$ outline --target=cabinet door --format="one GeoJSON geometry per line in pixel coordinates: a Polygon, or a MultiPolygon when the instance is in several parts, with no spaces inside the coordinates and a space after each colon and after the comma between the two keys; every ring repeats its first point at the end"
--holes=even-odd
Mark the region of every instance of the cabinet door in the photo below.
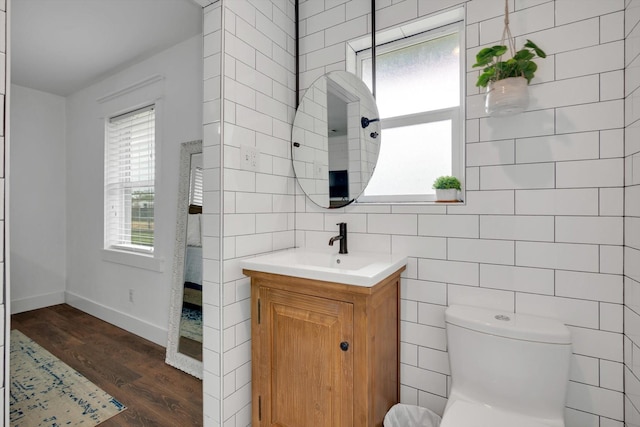
{"type": "Polygon", "coordinates": [[[349,303],[304,295],[286,291],[262,288],[260,293],[261,309],[260,339],[262,347],[260,370],[268,389],[261,392],[261,425],[284,427],[353,427],[353,306],[349,303]]]}

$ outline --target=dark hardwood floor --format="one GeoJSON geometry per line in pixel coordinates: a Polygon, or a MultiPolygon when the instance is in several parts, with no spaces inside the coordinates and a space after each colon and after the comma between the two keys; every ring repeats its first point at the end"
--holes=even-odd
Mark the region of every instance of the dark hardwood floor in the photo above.
{"type": "Polygon", "coordinates": [[[202,425],[202,381],[164,363],[165,355],[164,348],[67,305],[63,304],[18,314],[12,316],[11,328],[19,330],[124,404],[128,409],[101,424],[100,427],[158,426],[178,427],[202,425]]]}

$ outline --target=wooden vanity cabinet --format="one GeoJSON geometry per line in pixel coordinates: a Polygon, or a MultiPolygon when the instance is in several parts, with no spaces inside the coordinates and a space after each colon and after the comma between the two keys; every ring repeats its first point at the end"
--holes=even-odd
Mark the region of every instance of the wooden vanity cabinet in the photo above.
{"type": "Polygon", "coordinates": [[[305,427],[351,427],[380,426],[388,409],[399,401],[399,281],[404,267],[372,287],[354,286],[292,277],[248,270],[243,270],[251,279],[252,320],[252,426],[305,427]]]}

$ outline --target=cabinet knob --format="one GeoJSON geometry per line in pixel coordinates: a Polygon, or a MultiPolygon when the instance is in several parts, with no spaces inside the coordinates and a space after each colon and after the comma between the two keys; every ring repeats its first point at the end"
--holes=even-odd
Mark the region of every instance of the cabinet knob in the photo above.
{"type": "Polygon", "coordinates": [[[340,343],[340,349],[343,351],[347,351],[349,348],[349,343],[345,341],[344,341],[340,343]]]}

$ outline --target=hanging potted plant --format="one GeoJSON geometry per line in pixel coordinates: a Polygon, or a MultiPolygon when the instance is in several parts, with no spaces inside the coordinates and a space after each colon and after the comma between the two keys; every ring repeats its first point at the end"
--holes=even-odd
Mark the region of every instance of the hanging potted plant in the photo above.
{"type": "Polygon", "coordinates": [[[458,197],[458,193],[461,189],[461,183],[456,177],[452,176],[440,176],[433,182],[433,187],[436,191],[436,201],[441,202],[455,202],[459,201],[458,197]]]}
{"type": "Polygon", "coordinates": [[[480,50],[476,56],[476,63],[472,67],[483,67],[482,71],[477,80],[476,86],[486,88],[485,111],[492,116],[502,116],[515,114],[524,111],[529,105],[528,86],[538,67],[533,58],[546,58],[546,53],[530,40],[525,43],[523,48],[517,51],[515,49],[515,42],[509,29],[508,8],[509,3],[505,2],[505,28],[503,32],[501,44],[480,50]],[[503,57],[509,51],[512,57],[503,61],[503,57]],[[506,39],[508,46],[504,43],[506,39]]]}

